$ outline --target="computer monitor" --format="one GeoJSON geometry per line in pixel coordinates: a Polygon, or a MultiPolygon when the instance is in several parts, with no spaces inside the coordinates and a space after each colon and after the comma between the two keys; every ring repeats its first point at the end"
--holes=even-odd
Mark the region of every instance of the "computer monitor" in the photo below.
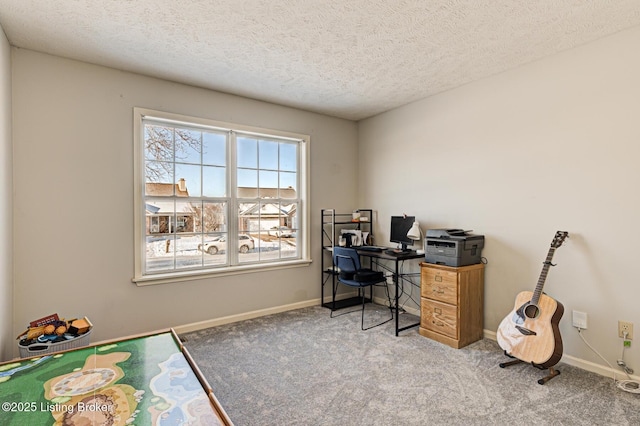
{"type": "Polygon", "coordinates": [[[408,216],[391,216],[391,222],[390,241],[394,243],[401,244],[402,250],[407,252],[407,246],[415,243],[409,238],[408,238],[407,234],[411,228],[415,220],[415,216],[408,216]]]}

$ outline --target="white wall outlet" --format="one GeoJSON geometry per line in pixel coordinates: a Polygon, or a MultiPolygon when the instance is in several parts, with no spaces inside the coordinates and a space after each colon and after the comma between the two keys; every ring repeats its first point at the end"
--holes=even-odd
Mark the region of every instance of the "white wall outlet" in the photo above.
{"type": "Polygon", "coordinates": [[[633,338],[633,323],[619,320],[618,323],[618,334],[620,338],[625,338],[625,331],[626,333],[626,339],[628,340],[632,340],[633,338]]]}
{"type": "Polygon", "coordinates": [[[577,328],[584,329],[582,330],[587,329],[587,313],[574,310],[573,309],[572,321],[572,325],[577,328]]]}

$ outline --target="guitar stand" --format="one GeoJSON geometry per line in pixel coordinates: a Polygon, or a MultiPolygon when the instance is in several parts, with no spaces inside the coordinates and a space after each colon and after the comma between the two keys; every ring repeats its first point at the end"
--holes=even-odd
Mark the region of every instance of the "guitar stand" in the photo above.
{"type": "MultiPolygon", "coordinates": [[[[538,384],[543,385],[554,377],[560,374],[560,371],[556,370],[552,367],[549,367],[549,374],[542,378],[537,381],[538,384]]],[[[516,358],[508,354],[505,350],[504,354],[514,360],[498,364],[500,368],[503,368],[525,362],[516,358]]],[[[541,370],[545,368],[539,365],[537,365],[532,362],[531,365],[541,370]]]]}

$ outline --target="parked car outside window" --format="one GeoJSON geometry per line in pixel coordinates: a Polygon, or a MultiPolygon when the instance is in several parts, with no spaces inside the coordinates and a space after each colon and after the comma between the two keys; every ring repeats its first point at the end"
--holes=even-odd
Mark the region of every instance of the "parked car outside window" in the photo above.
{"type": "Polygon", "coordinates": [[[295,231],[285,226],[281,226],[279,227],[274,227],[269,230],[268,234],[272,236],[280,237],[285,238],[289,238],[294,236],[295,231]]]}
{"type": "MultiPolygon", "coordinates": [[[[227,249],[227,238],[223,235],[214,238],[208,241],[203,244],[198,244],[198,250],[203,251],[211,255],[216,255],[219,251],[223,251],[227,249]]],[[[240,253],[246,253],[255,248],[255,242],[253,238],[249,235],[245,234],[239,234],[238,241],[239,246],[238,249],[240,253]]]]}

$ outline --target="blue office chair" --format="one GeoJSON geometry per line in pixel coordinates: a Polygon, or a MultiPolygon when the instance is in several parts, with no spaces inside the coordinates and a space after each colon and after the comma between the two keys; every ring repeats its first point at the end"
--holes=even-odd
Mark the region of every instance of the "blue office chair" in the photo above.
{"type": "MultiPolygon", "coordinates": [[[[360,259],[355,249],[351,248],[333,247],[333,260],[334,266],[339,270],[338,281],[343,284],[351,287],[358,288],[358,292],[362,297],[362,309],[361,328],[363,331],[387,323],[393,319],[393,310],[388,288],[386,284],[386,279],[383,272],[366,269],[361,267],[360,259]],[[389,301],[389,306],[391,317],[383,322],[366,327],[364,327],[364,315],[366,298],[365,295],[365,288],[369,286],[371,299],[372,300],[374,286],[383,284],[389,301]]],[[[335,301],[336,287],[333,288],[335,301]]],[[[332,309],[330,317],[334,317],[332,309]]],[[[357,312],[351,311],[346,313],[357,312]]]]}

